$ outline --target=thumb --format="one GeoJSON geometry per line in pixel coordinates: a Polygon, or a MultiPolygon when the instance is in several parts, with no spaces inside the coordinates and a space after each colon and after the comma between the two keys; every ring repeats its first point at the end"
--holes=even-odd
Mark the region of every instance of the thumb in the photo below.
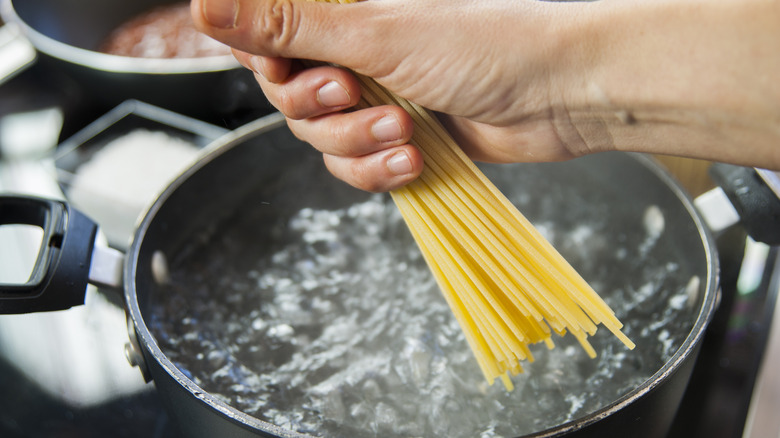
{"type": "Polygon", "coordinates": [[[365,74],[378,74],[369,54],[376,53],[367,47],[372,41],[385,40],[392,34],[393,19],[389,17],[381,2],[374,1],[346,4],[337,4],[296,0],[192,0],[191,7],[193,20],[200,31],[236,49],[253,54],[274,57],[309,59],[335,63],[365,74]]]}

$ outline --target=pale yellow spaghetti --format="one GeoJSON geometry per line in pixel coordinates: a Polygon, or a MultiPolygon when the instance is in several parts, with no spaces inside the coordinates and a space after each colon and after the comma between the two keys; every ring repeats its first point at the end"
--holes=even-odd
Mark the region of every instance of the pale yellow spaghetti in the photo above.
{"type": "MultiPolygon", "coordinates": [[[[359,76],[362,88],[361,106],[400,105],[412,116],[416,127],[411,142],[423,153],[425,166],[421,175],[416,181],[391,193],[443,294],[459,323],[485,377],[491,385],[498,377],[510,391],[513,387],[508,375],[515,375],[523,371],[521,360],[534,361],[528,345],[542,342],[553,349],[552,333],[563,336],[567,331],[576,338],[590,357],[597,355],[587,338],[596,332],[597,325],[602,324],[629,348],[634,349],[634,343],[621,331],[622,325],[610,308],[588,284],[518,210],[503,195],[462,151],[444,128],[428,110],[395,95],[367,77],[359,76]]],[[[352,0],[317,0],[350,4],[352,0]]]]}

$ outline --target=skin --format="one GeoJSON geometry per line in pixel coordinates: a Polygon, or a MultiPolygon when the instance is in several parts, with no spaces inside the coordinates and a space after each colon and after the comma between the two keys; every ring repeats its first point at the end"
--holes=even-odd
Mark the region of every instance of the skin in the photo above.
{"type": "Polygon", "coordinates": [[[566,160],[599,151],[618,150],[677,155],[780,170],[780,0],[603,0],[592,2],[547,2],[531,0],[378,0],[346,5],[292,0],[192,0],[191,11],[199,30],[233,47],[238,60],[253,71],[269,101],[286,116],[293,133],[322,152],[328,169],[337,177],[365,191],[388,191],[413,181],[424,167],[419,151],[408,143],[414,130],[410,117],[400,107],[386,106],[350,111],[360,98],[359,85],[350,70],[371,77],[399,95],[435,111],[465,151],[475,160],[502,162],[566,160]],[[296,59],[322,60],[332,65],[306,68],[296,59]]]}

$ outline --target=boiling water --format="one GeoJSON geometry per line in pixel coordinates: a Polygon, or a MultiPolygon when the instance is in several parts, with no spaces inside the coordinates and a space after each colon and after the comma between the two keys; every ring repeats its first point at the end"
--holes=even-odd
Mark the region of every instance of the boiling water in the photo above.
{"type": "MultiPolygon", "coordinates": [[[[632,227],[640,229],[637,238],[627,237],[594,214],[561,226],[554,213],[538,215],[537,226],[608,302],[626,325],[625,332],[638,346],[630,352],[603,327],[591,340],[600,356],[591,360],[570,336],[555,339],[557,347],[549,352],[542,344],[533,350],[537,361],[523,364],[527,372],[513,378],[516,390],[507,393],[501,384],[487,385],[462,334],[389,197],[376,195],[348,207],[334,210],[303,208],[291,216],[275,217],[273,206],[257,204],[220,228],[203,247],[196,247],[172,267],[171,282],[164,292],[156,296],[149,324],[164,353],[193,381],[228,404],[255,417],[295,431],[318,436],[387,437],[471,437],[518,436],[551,427],[593,412],[642,384],[674,354],[690,330],[695,314],[696,279],[679,272],[675,262],[655,263],[652,248],[664,237],[663,212],[651,204],[632,227]]],[[[512,200],[521,205],[533,201],[525,195],[512,200]]]]}

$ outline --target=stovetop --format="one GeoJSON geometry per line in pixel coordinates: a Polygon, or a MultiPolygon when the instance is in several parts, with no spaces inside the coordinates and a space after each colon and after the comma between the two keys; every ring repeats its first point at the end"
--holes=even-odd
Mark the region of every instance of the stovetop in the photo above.
{"type": "MultiPolygon", "coordinates": [[[[762,378],[760,373],[780,285],[780,265],[777,248],[766,248],[758,262],[745,263],[745,233],[737,226],[717,238],[722,272],[722,301],[705,337],[700,355],[670,437],[741,437],[746,429],[756,382],[762,378]]],[[[64,398],[41,389],[41,380],[34,372],[19,370],[19,356],[9,357],[8,349],[0,345],[0,437],[179,437],[180,433],[165,411],[152,384],[144,384],[138,372],[127,364],[120,383],[112,382],[110,396],[72,394],[64,398]]],[[[58,107],[63,116],[58,138],[67,138],[110,109],[96,105],[75,90],[58,88],[47,81],[47,72],[33,66],[0,86],[0,130],[4,116],[58,107]]],[[[27,363],[63,360],[64,356],[81,358],[79,364],[69,367],[83,367],[86,375],[107,370],[85,369],[96,366],[91,358],[115,354],[123,360],[120,341],[115,345],[95,347],[96,343],[62,347],[61,354],[31,351],[27,363]]],[[[206,121],[231,129],[254,115],[242,114],[236,117],[221,115],[206,121]]],[[[119,297],[104,297],[97,305],[119,307],[119,297]]],[[[99,363],[105,368],[118,367],[113,361],[99,363]]],[[[32,320],[24,324],[34,327],[46,324],[32,320]]],[[[86,318],[86,327],[97,323],[86,318]]]]}

